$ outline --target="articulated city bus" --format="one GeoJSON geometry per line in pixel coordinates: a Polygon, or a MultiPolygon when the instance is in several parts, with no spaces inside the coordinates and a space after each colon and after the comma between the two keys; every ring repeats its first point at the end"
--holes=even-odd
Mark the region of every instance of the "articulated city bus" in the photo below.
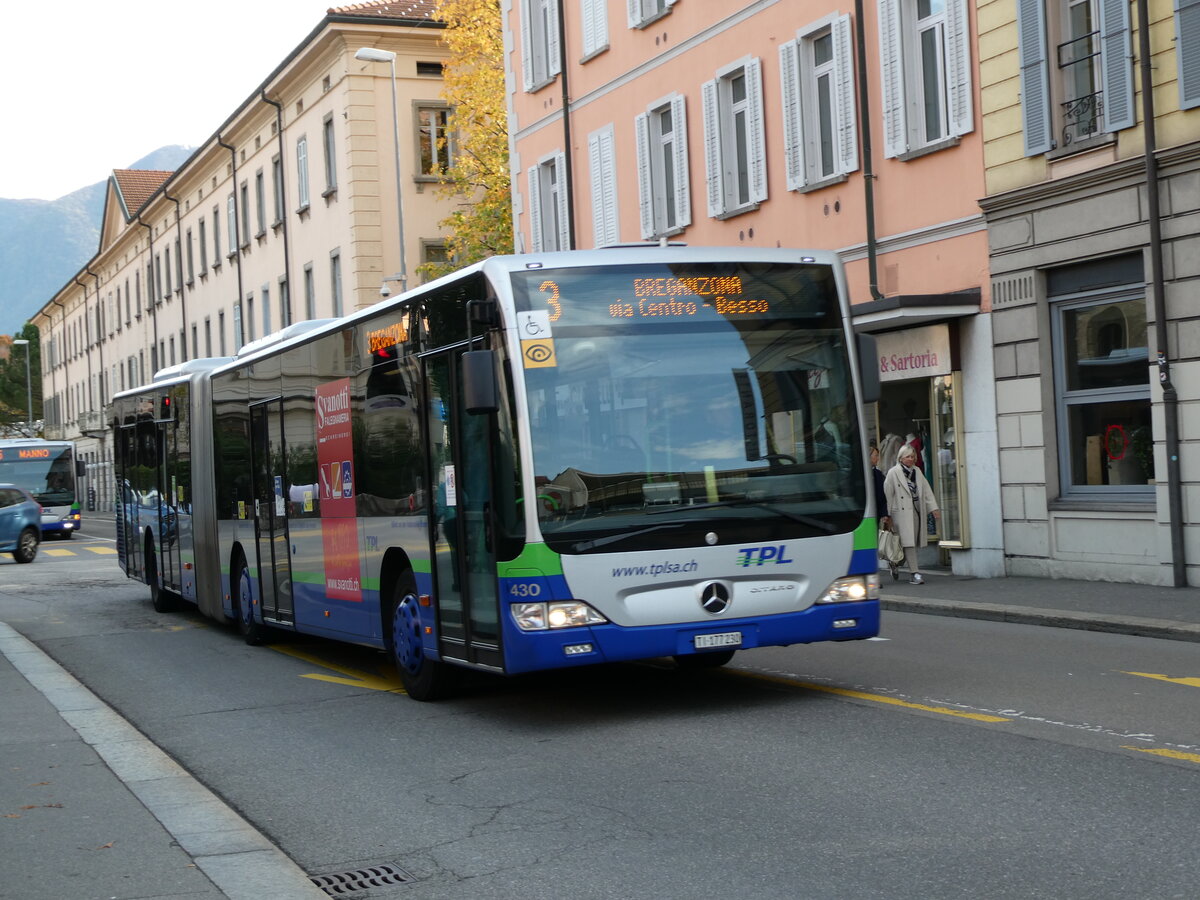
{"type": "Polygon", "coordinates": [[[879,387],[872,368],[862,386],[852,333],[842,269],[832,253],[648,246],[494,258],[343,318],[299,324],[244,348],[235,359],[197,360],[159,374],[152,385],[117,395],[112,406],[120,502],[119,561],[129,576],[149,584],[156,609],[186,600],[210,618],[233,621],[252,644],[279,628],[388,650],[411,697],[428,700],[448,693],[464,667],[507,674],[623,660],[672,657],[684,668],[724,665],[738,648],[872,637],[879,629],[876,533],[859,410],[879,387]]]}
{"type": "Polygon", "coordinates": [[[33,438],[0,439],[0,482],[15,484],[29,492],[42,506],[42,537],[54,536],[69,539],[81,526],[81,509],[76,487],[78,477],[85,473],[83,460],[75,460],[73,443],[65,441],[50,441],[33,438]]]}

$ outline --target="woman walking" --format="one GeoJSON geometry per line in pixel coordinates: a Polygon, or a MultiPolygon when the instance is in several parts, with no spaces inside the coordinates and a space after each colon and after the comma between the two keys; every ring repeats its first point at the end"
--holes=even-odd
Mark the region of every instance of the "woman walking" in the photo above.
{"type": "MultiPolygon", "coordinates": [[[[923,584],[924,580],[919,570],[917,550],[927,544],[927,517],[931,512],[936,519],[940,518],[940,511],[931,487],[916,464],[917,450],[906,444],[899,452],[897,464],[890,469],[884,480],[884,489],[893,529],[899,535],[905,554],[905,560],[910,572],[910,584],[923,584]]],[[[893,576],[898,577],[897,570],[893,567],[893,576]]]]}

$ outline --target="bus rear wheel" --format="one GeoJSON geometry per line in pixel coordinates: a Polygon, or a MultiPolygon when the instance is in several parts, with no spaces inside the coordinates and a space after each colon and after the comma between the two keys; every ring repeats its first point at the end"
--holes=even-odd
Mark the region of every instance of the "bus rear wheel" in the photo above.
{"type": "Polygon", "coordinates": [[[414,700],[427,701],[441,699],[453,693],[459,681],[459,670],[442,662],[428,658],[424,651],[420,607],[415,581],[411,571],[405,571],[397,581],[391,602],[387,643],[389,652],[406,693],[414,700]]]}
{"type": "Polygon", "coordinates": [[[249,572],[244,556],[239,552],[236,558],[231,581],[231,585],[234,602],[234,612],[239,633],[248,645],[260,645],[266,638],[266,626],[254,620],[253,609],[253,589],[249,572]]]}
{"type": "Polygon", "coordinates": [[[730,662],[735,654],[734,649],[682,655],[673,657],[679,669],[692,671],[716,668],[723,666],[730,662]]]}
{"type": "Polygon", "coordinates": [[[152,606],[157,613],[167,613],[176,610],[175,597],[163,587],[158,575],[157,562],[152,543],[147,539],[144,552],[145,558],[145,578],[150,589],[152,606]]]}

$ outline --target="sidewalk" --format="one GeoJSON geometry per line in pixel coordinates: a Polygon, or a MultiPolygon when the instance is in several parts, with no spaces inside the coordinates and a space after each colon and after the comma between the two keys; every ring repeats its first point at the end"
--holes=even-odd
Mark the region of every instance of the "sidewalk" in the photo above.
{"type": "Polygon", "coordinates": [[[1200,590],[1190,587],[1178,588],[1099,582],[1016,577],[983,579],[925,572],[925,585],[910,585],[904,572],[897,583],[885,568],[880,572],[883,609],[888,610],[1070,628],[1176,640],[1200,641],[1200,590]]]}
{"type": "Polygon", "coordinates": [[[178,896],[216,900],[319,900],[328,896],[273,844],[29,641],[4,623],[0,623],[0,683],[4,726],[0,731],[0,890],[0,895],[30,900],[97,900],[178,896]]]}

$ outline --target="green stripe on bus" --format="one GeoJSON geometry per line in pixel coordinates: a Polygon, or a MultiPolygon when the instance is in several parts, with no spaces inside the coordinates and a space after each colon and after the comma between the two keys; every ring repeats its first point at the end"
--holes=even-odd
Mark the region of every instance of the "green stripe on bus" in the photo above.
{"type": "Polygon", "coordinates": [[[877,526],[877,520],[872,517],[870,518],[865,518],[854,533],[853,550],[875,549],[877,546],[878,535],[877,526]]]}
{"type": "Polygon", "coordinates": [[[539,571],[546,576],[555,576],[563,573],[560,555],[547,547],[544,543],[526,544],[521,554],[514,560],[497,563],[497,572],[500,577],[519,577],[524,575],[531,569],[539,571]]]}

